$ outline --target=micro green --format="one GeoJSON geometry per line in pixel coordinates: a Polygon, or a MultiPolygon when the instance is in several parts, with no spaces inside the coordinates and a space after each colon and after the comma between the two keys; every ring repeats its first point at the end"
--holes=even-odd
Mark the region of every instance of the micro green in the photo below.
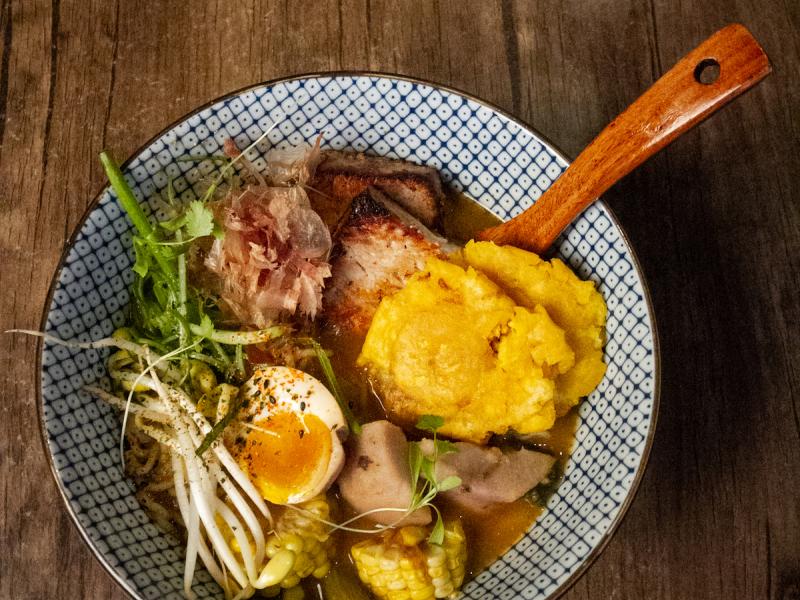
{"type": "Polygon", "coordinates": [[[409,442],[409,465],[411,473],[411,485],[413,492],[411,502],[408,510],[409,514],[422,507],[429,506],[436,515],[436,519],[428,539],[429,543],[442,545],[444,537],[444,525],[440,511],[432,502],[438,494],[455,488],[462,484],[462,480],[456,476],[448,476],[441,480],[436,478],[436,464],[440,456],[457,451],[457,447],[451,442],[438,439],[438,431],[444,424],[444,420],[441,416],[433,415],[421,415],[415,428],[432,434],[433,451],[429,456],[423,452],[419,442],[409,442]]]}

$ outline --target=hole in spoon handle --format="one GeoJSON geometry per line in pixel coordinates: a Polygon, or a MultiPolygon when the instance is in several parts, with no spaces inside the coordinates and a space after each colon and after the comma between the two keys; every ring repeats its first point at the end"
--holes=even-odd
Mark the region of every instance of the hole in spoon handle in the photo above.
{"type": "Polygon", "coordinates": [[[720,66],[716,59],[712,58],[706,58],[699,62],[695,68],[694,73],[694,77],[697,82],[703,85],[710,85],[714,83],[718,80],[720,73],[720,66]]]}

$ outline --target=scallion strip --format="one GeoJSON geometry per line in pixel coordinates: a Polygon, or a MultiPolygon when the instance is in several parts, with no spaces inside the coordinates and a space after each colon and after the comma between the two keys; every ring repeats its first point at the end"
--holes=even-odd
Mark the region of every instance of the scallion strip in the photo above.
{"type": "Polygon", "coordinates": [[[245,375],[245,370],[244,357],[243,346],[239,343],[235,348],[235,359],[234,361],[236,369],[239,375],[243,378],[245,375]]]}
{"type": "Polygon", "coordinates": [[[237,415],[241,408],[242,403],[237,399],[230,407],[226,414],[215,424],[204,438],[201,444],[195,452],[198,457],[202,457],[202,456],[222,433],[227,426],[237,415]]]}
{"type": "Polygon", "coordinates": [[[211,346],[213,350],[217,355],[221,361],[225,363],[226,369],[231,366],[231,361],[228,355],[222,347],[220,343],[212,339],[208,338],[211,346]]]}
{"type": "Polygon", "coordinates": [[[343,396],[339,387],[337,378],[329,358],[326,352],[316,340],[309,338],[309,341],[313,348],[328,383],[330,389],[341,409],[348,423],[349,428],[358,436],[361,432],[361,426],[343,396]]]}
{"type": "Polygon", "coordinates": [[[189,155],[187,156],[181,156],[174,159],[178,162],[197,162],[210,161],[215,162],[226,163],[230,161],[228,157],[220,155],[189,155]]]}
{"type": "Polygon", "coordinates": [[[225,371],[229,367],[224,361],[209,356],[205,354],[199,353],[193,353],[189,355],[189,358],[200,361],[206,363],[215,367],[221,371],[225,371]]]}
{"type": "MultiPolygon", "coordinates": [[[[183,253],[178,256],[178,304],[177,308],[178,312],[182,317],[186,317],[187,287],[187,277],[185,256],[183,253]]],[[[180,319],[180,346],[186,345],[189,335],[188,328],[184,319],[180,319]]],[[[180,227],[175,233],[176,239],[183,242],[183,233],[180,227]]]]}
{"type": "MultiPolygon", "coordinates": [[[[108,153],[104,151],[100,153],[100,159],[110,183],[116,194],[120,204],[129,217],[142,238],[152,241],[156,239],[155,231],[126,181],[118,165],[108,153]]],[[[164,273],[173,277],[177,276],[175,264],[158,248],[153,248],[153,254],[164,273]]]]}
{"type": "MultiPolygon", "coordinates": [[[[266,342],[285,334],[287,332],[287,328],[283,326],[275,326],[264,329],[249,331],[215,330],[205,337],[212,341],[227,345],[245,345],[266,342]]],[[[193,324],[189,326],[194,335],[204,335],[204,330],[198,325],[193,324]]]]}

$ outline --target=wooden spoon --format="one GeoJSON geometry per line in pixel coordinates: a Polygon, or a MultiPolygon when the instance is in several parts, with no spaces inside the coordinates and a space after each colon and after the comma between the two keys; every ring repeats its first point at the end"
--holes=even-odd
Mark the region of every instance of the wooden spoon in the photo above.
{"type": "Polygon", "coordinates": [[[612,185],[680,135],[759,82],[771,72],[768,57],[749,31],[741,24],[732,24],[715,33],[681,60],[602,131],[533,206],[511,220],[478,233],[477,238],[524,248],[540,253],[547,249],[567,225],[612,185]]]}

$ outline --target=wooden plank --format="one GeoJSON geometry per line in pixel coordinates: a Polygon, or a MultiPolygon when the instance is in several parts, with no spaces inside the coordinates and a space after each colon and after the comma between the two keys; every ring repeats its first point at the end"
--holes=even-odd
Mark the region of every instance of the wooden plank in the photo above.
{"type": "MultiPolygon", "coordinates": [[[[65,241],[100,183],[94,164],[94,148],[101,143],[113,38],[106,27],[113,24],[113,7],[100,2],[83,5],[8,2],[4,8],[4,52],[9,55],[2,147],[0,151],[0,200],[6,226],[0,234],[0,262],[2,266],[2,330],[12,327],[37,328],[50,279],[65,241]],[[84,11],[94,18],[89,22],[84,11]]],[[[3,457],[4,519],[13,519],[2,524],[5,577],[0,577],[0,597],[87,597],[119,594],[117,587],[96,564],[86,569],[89,554],[65,512],[40,446],[34,390],[39,375],[33,372],[35,339],[3,334],[0,338],[0,371],[3,414],[0,453],[3,457]],[[56,573],[70,573],[76,576],[62,577],[56,573]],[[49,578],[41,573],[51,568],[49,578]]]]}
{"type": "MultiPolygon", "coordinates": [[[[625,522],[597,562],[563,598],[800,598],[800,340],[800,201],[800,3],[779,0],[521,1],[476,2],[363,0],[130,3],[5,0],[0,9],[0,215],[0,329],[37,326],[49,280],[67,236],[103,181],[96,153],[105,146],[123,158],[172,121],[218,95],[255,82],[292,73],[336,69],[386,70],[431,79],[475,93],[530,122],[570,155],[575,155],[602,127],[682,55],[713,30],[735,19],[744,22],[764,45],[776,68],[772,77],[616,186],[606,196],[628,231],[648,275],[662,337],[663,383],[661,418],[650,466],[625,522]]],[[[93,558],[64,513],[36,436],[34,340],[0,334],[0,480],[4,502],[0,517],[0,598],[125,598],[93,558]]]]}

